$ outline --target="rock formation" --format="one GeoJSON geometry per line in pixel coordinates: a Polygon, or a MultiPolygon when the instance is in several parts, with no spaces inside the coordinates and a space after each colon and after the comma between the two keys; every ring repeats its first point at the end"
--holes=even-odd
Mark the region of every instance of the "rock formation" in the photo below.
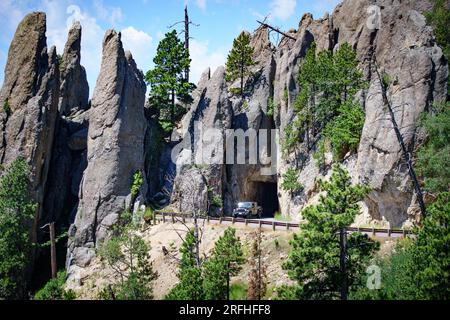
{"type": "MultiPolygon", "coordinates": [[[[55,46],[47,52],[46,37],[46,15],[40,12],[28,14],[19,25],[10,46],[5,72],[4,83],[0,93],[0,103],[1,107],[0,116],[1,133],[0,138],[0,161],[1,165],[7,165],[20,156],[24,157],[28,162],[31,170],[31,195],[38,204],[38,213],[36,217],[36,223],[41,218],[42,206],[51,154],[58,104],[59,90],[59,72],[57,56],[55,46]]],[[[31,236],[36,237],[35,228],[31,236]]]]}
{"type": "Polygon", "coordinates": [[[87,81],[86,72],[84,68],[80,63],[81,57],[81,37],[82,29],[79,22],[75,22],[68,33],[68,39],[65,46],[61,61],[60,69],[61,71],[61,82],[59,104],[58,109],[61,115],[65,116],[75,112],[75,111],[88,109],[89,87],[87,81]]]}
{"type": "Polygon", "coordinates": [[[45,210],[47,222],[56,221],[61,229],[66,229],[76,211],[80,183],[83,172],[87,164],[87,143],[88,111],[83,111],[88,108],[89,89],[85,69],[80,65],[81,55],[81,37],[82,31],[80,23],[76,21],[70,29],[64,51],[60,61],[61,79],[58,113],[54,143],[45,200],[45,210]]]}
{"type": "MultiPolygon", "coordinates": [[[[432,30],[426,23],[422,11],[430,8],[429,3],[418,1],[401,2],[389,0],[346,0],[336,8],[332,14],[315,21],[311,14],[304,15],[297,30],[288,31],[295,40],[284,37],[276,49],[271,48],[266,29],[260,28],[252,36],[252,44],[258,64],[253,71],[254,76],[247,79],[246,83],[249,93],[243,101],[231,95],[221,102],[222,106],[231,103],[232,116],[230,129],[245,129],[278,128],[282,140],[286,125],[293,120],[294,101],[300,89],[297,84],[299,64],[313,41],[319,50],[335,50],[344,43],[349,43],[355,50],[365,77],[371,86],[360,93],[361,101],[366,114],[366,119],[357,155],[349,155],[344,164],[349,170],[355,182],[367,183],[373,190],[365,201],[365,219],[387,220],[391,226],[400,226],[409,220],[414,220],[418,211],[412,186],[400,151],[400,147],[391,125],[387,108],[382,103],[380,84],[373,71],[375,57],[381,70],[393,76],[395,80],[389,88],[388,95],[396,110],[395,115],[405,142],[411,151],[419,138],[416,133],[418,117],[433,103],[445,100],[448,66],[440,48],[436,45],[432,30]],[[269,97],[274,101],[275,109],[273,120],[266,115],[269,97]]],[[[279,155],[275,176],[260,176],[258,165],[227,165],[224,171],[210,173],[215,179],[215,184],[224,202],[225,211],[229,213],[235,202],[245,200],[260,201],[274,193],[281,212],[296,218],[301,209],[315,198],[315,179],[328,175],[319,171],[310,151],[304,159],[298,159],[295,154],[279,155]],[[280,188],[281,178],[288,168],[295,166],[299,171],[299,180],[304,186],[303,192],[292,196],[280,188]]],[[[191,110],[182,121],[182,128],[193,133],[193,127],[186,128],[195,113],[201,116],[197,118],[206,128],[214,123],[209,119],[229,119],[228,108],[205,109],[196,100],[191,110]]],[[[176,160],[175,186],[185,182],[183,159],[189,160],[188,153],[181,153],[176,160]]],[[[237,84],[227,83],[215,95],[223,95],[237,84]]],[[[181,195],[176,186],[172,198],[176,206],[181,195]]],[[[210,80],[203,85],[207,91],[218,87],[210,80]]],[[[204,180],[196,179],[197,187],[192,189],[204,190],[204,180]]],[[[204,191],[198,194],[196,203],[204,203],[204,191]]]]}
{"type": "Polygon", "coordinates": [[[77,267],[83,267],[87,265],[95,254],[95,250],[110,234],[111,228],[130,201],[130,192],[134,173],[144,170],[144,135],[146,128],[146,123],[144,115],[144,106],[146,86],[144,81],[142,72],[138,70],[130,53],[123,50],[120,33],[110,30],[105,33],[103,44],[103,55],[100,73],[94,91],[91,108],[89,112],[89,124],[87,150],[87,158],[88,164],[83,176],[80,193],[80,201],[75,221],[69,232],[69,245],[67,259],[69,273],[73,273],[77,267]]]}

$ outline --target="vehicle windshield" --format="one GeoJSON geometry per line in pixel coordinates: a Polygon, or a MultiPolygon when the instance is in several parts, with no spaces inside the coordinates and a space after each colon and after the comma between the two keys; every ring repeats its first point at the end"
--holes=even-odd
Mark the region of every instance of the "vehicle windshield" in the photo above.
{"type": "Polygon", "coordinates": [[[244,208],[248,209],[252,207],[252,203],[250,202],[242,202],[238,203],[238,208],[244,208]]]}

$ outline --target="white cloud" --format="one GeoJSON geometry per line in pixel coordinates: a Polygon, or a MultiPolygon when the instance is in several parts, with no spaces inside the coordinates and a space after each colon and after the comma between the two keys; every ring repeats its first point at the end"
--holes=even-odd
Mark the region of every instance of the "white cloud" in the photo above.
{"type": "Polygon", "coordinates": [[[205,0],[196,0],[195,3],[199,9],[200,8],[205,14],[207,7],[207,1],[205,0]]]}
{"type": "Polygon", "coordinates": [[[250,10],[250,14],[259,20],[262,21],[265,19],[265,16],[259,12],[255,10],[251,9],[250,10]]]}
{"type": "Polygon", "coordinates": [[[0,3],[0,21],[2,21],[2,27],[11,30],[15,30],[17,26],[20,22],[24,15],[24,10],[15,2],[11,0],[2,0],[0,3]],[[6,21],[6,25],[4,24],[6,21]]]}
{"type": "MultiPolygon", "coordinates": [[[[105,31],[98,24],[95,18],[86,12],[81,11],[80,7],[73,5],[67,6],[66,13],[70,15],[66,20],[66,30],[68,30],[74,21],[80,21],[82,28],[81,55],[81,64],[86,68],[91,94],[92,95],[100,69],[102,54],[102,44],[105,31]]],[[[51,41],[50,37],[48,41],[51,41]]]]}
{"type": "Polygon", "coordinates": [[[270,4],[271,14],[271,18],[278,19],[284,21],[288,19],[290,17],[295,13],[296,2],[298,1],[294,0],[273,0],[270,4]]]}
{"type": "Polygon", "coordinates": [[[209,49],[208,42],[203,42],[193,39],[190,43],[190,56],[192,60],[191,65],[191,74],[190,78],[191,82],[196,83],[198,82],[203,71],[205,71],[209,66],[211,69],[211,75],[216,68],[220,66],[225,64],[227,54],[227,50],[224,48],[220,48],[216,50],[212,51],[209,49]]]}
{"type": "Polygon", "coordinates": [[[97,17],[107,22],[113,26],[116,26],[118,23],[123,21],[123,16],[122,9],[119,7],[106,6],[103,4],[103,0],[96,0],[92,3],[95,9],[97,17]]]}
{"type": "Polygon", "coordinates": [[[149,69],[152,59],[152,37],[148,34],[143,31],[138,30],[131,26],[129,26],[121,31],[123,44],[124,48],[132,53],[133,57],[137,64],[139,68],[145,72],[149,69]]]}

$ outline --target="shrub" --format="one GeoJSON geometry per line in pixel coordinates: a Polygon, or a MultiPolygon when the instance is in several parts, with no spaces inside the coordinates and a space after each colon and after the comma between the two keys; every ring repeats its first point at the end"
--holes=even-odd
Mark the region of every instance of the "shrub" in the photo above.
{"type": "Polygon", "coordinates": [[[37,300],[73,300],[77,297],[73,290],[65,290],[64,288],[66,277],[66,271],[62,271],[57,273],[57,278],[49,280],[46,285],[35,294],[34,299],[37,300]]]}
{"type": "Polygon", "coordinates": [[[283,181],[281,185],[282,189],[289,192],[291,195],[298,191],[303,189],[303,185],[302,184],[298,182],[298,174],[295,169],[291,168],[289,168],[283,175],[283,181]]]}
{"type": "Polygon", "coordinates": [[[231,284],[230,289],[230,300],[247,300],[247,296],[248,288],[246,284],[244,283],[239,282],[237,283],[231,284]]]}
{"type": "Polygon", "coordinates": [[[275,108],[276,107],[272,97],[269,97],[267,107],[267,111],[266,115],[269,117],[273,117],[274,116],[275,108]]]}
{"type": "Polygon", "coordinates": [[[140,189],[143,183],[143,180],[142,173],[139,171],[135,173],[133,179],[134,177],[133,183],[131,189],[131,196],[134,198],[136,198],[139,193],[139,189],[140,189]]]}
{"type": "Polygon", "coordinates": [[[7,116],[8,117],[10,116],[12,112],[8,99],[6,99],[3,105],[3,109],[7,116]]]}

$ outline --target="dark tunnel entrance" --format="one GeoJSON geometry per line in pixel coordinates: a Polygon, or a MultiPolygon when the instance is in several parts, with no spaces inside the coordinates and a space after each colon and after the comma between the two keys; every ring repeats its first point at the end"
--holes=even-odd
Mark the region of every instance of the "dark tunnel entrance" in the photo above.
{"type": "Polygon", "coordinates": [[[256,187],[258,191],[257,198],[257,202],[263,208],[262,218],[272,218],[276,215],[274,214],[279,211],[279,203],[278,198],[277,183],[271,182],[258,182],[256,187]]]}

